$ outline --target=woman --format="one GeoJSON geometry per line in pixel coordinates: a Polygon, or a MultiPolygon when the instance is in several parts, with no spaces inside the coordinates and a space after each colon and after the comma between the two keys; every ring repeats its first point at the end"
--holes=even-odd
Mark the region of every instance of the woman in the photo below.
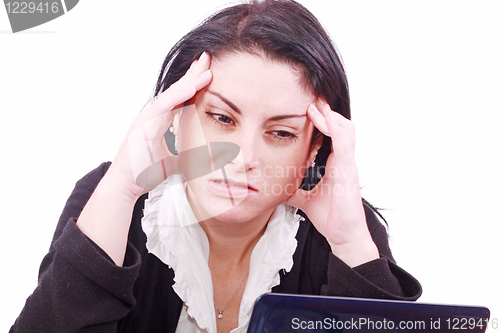
{"type": "Polygon", "coordinates": [[[341,62],[327,34],[311,13],[293,1],[264,0],[235,6],[220,11],[181,39],[165,59],[152,102],[137,116],[112,163],[105,163],[78,182],[60,218],[49,253],[42,262],[38,286],[12,328],[11,332],[245,332],[255,298],[266,292],[280,292],[416,300],[422,291],[418,282],[394,263],[388,244],[386,231],[372,208],[361,199],[354,155],[354,130],[351,124],[347,83],[341,62]],[[176,136],[176,156],[169,150],[163,134],[176,136]]]}

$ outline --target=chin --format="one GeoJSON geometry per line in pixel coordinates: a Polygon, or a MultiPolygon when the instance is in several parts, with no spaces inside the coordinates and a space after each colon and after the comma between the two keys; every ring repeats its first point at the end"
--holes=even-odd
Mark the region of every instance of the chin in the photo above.
{"type": "Polygon", "coordinates": [[[244,200],[234,206],[225,202],[219,202],[219,204],[213,204],[203,208],[207,214],[207,219],[212,218],[218,221],[226,223],[242,223],[250,221],[271,211],[276,207],[274,206],[270,208],[265,207],[261,204],[256,206],[255,203],[244,200]]]}
{"type": "Polygon", "coordinates": [[[250,219],[248,215],[256,215],[254,214],[249,214],[240,207],[241,203],[234,206],[230,203],[222,203],[211,205],[208,207],[204,207],[205,217],[207,219],[214,219],[222,222],[233,223],[238,223],[245,222],[250,219]]]}

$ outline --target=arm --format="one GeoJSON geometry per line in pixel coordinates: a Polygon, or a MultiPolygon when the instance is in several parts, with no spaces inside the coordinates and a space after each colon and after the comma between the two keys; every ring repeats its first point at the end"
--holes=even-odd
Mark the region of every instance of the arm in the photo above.
{"type": "Polygon", "coordinates": [[[365,263],[353,268],[348,265],[332,253],[330,245],[324,236],[317,230],[304,212],[299,212],[305,219],[301,223],[296,236],[297,246],[293,257],[294,263],[292,270],[286,274],[280,270],[280,284],[273,288],[273,292],[281,293],[370,298],[404,300],[411,301],[417,299],[421,293],[421,286],[417,280],[396,265],[390,250],[386,230],[369,205],[365,204],[367,226],[380,254],[380,258],[365,263]]]}
{"type": "Polygon", "coordinates": [[[298,190],[289,198],[288,203],[303,210],[309,218],[321,240],[312,243],[323,243],[323,253],[329,253],[328,257],[322,257],[318,254],[310,258],[310,265],[328,263],[328,281],[321,289],[321,293],[331,295],[414,300],[420,296],[421,288],[417,281],[395,264],[389,249],[387,233],[371,208],[361,197],[358,172],[354,156],[355,138],[354,127],[351,121],[332,111],[326,102],[319,100],[308,107],[308,118],[324,135],[332,138],[332,151],[327,160],[324,177],[320,181],[311,191],[298,190]],[[318,262],[321,257],[322,263],[318,262]]]}
{"type": "Polygon", "coordinates": [[[312,123],[326,136],[331,137],[331,151],[326,163],[324,176],[314,188],[310,191],[299,189],[288,199],[288,204],[299,208],[305,212],[318,231],[322,234],[329,243],[332,253],[351,267],[355,267],[372,260],[380,258],[377,247],[372,238],[368,229],[363,200],[360,191],[358,171],[354,157],[355,139],[354,126],[351,121],[331,110],[326,102],[319,100],[308,107],[307,114],[312,123]]]}
{"type": "Polygon", "coordinates": [[[397,265],[393,257],[389,247],[386,229],[382,224],[370,206],[365,203],[364,207],[366,214],[367,224],[372,238],[380,254],[380,258],[362,264],[353,268],[349,266],[333,254],[329,255],[327,272],[327,282],[321,288],[321,294],[326,295],[386,299],[391,299],[413,301],[419,298],[422,292],[421,286],[416,279],[397,265]]]}
{"type": "Polygon", "coordinates": [[[205,52],[203,57],[193,63],[185,75],[164,92],[137,116],[111,165],[103,165],[83,178],[77,185],[66,205],[55,234],[49,253],[42,262],[38,287],[28,299],[21,314],[10,332],[115,332],[118,319],[125,317],[135,304],[133,288],[140,266],[140,255],[128,242],[128,235],[135,205],[139,197],[153,188],[177,170],[177,159],[168,150],[164,136],[175,114],[185,102],[211,81],[210,58],[205,52]]]}
{"type": "Polygon", "coordinates": [[[128,247],[124,268],[116,266],[110,258],[77,228],[75,221],[109,166],[107,162],[88,174],[77,183],[66,204],[57,226],[49,252],[41,263],[38,286],[28,299],[20,315],[12,327],[10,332],[116,332],[116,320],[125,316],[136,303],[132,293],[134,283],[140,269],[140,256],[133,246],[128,247]]]}
{"type": "Polygon", "coordinates": [[[212,78],[209,55],[204,52],[200,58],[194,62],[183,77],[158,96],[156,101],[143,110],[134,120],[110,168],[97,187],[84,208],[77,222],[78,228],[101,248],[105,251],[119,267],[123,264],[129,228],[134,205],[139,197],[157,186],[170,175],[178,173],[178,161],[177,156],[172,155],[168,149],[164,137],[175,115],[183,104],[193,97],[197,91],[208,85],[212,78]]]}

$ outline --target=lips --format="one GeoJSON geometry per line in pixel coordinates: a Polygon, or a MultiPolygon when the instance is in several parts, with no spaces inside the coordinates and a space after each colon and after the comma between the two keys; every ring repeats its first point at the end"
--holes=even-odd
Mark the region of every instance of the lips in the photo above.
{"type": "Polygon", "coordinates": [[[244,182],[238,182],[230,180],[216,179],[211,180],[218,184],[221,184],[232,187],[235,186],[247,188],[250,190],[257,191],[256,189],[244,182]]]}
{"type": "Polygon", "coordinates": [[[210,190],[216,194],[221,196],[228,197],[243,197],[253,193],[257,193],[259,191],[245,182],[241,182],[227,179],[227,183],[225,179],[210,179],[207,185],[210,190]]]}

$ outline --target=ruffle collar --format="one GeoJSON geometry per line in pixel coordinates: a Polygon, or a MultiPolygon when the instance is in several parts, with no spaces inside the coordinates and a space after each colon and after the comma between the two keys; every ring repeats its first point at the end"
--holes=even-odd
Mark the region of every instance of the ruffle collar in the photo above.
{"type": "MultiPolygon", "coordinates": [[[[213,300],[213,290],[210,270],[208,266],[209,252],[209,244],[206,234],[199,224],[188,202],[181,176],[175,175],[170,177],[156,188],[150,192],[145,204],[142,226],[147,238],[146,248],[175,271],[173,289],[186,305],[189,316],[193,318],[201,331],[216,333],[216,319],[213,300]]],[[[246,332],[255,301],[262,294],[270,292],[272,288],[280,283],[279,271],[283,269],[288,273],[293,265],[293,257],[297,244],[295,237],[302,217],[296,213],[297,209],[282,203],[275,210],[263,235],[256,245],[251,255],[249,276],[240,306],[239,325],[232,333],[246,332]]]]}

